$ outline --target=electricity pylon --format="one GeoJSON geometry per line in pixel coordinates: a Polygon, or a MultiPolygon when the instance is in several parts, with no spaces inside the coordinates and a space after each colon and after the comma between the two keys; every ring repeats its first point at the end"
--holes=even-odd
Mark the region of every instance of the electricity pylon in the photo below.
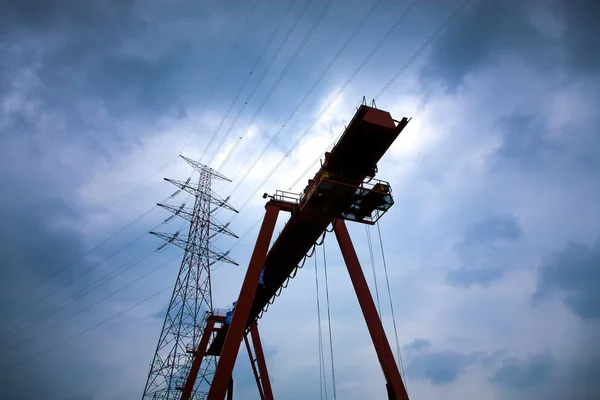
{"type": "MultiPolygon", "coordinates": [[[[213,180],[229,180],[209,167],[182,156],[199,174],[197,185],[190,184],[191,179],[180,181],[164,178],[178,188],[171,198],[183,190],[195,197],[193,209],[188,209],[185,205],[177,206],[157,204],[174,214],[190,221],[188,237],[181,236],[179,231],[174,234],[150,233],[166,241],[158,249],[160,250],[172,243],[184,249],[184,254],[147,380],[142,399],[165,400],[180,399],[182,387],[189,372],[195,350],[199,343],[206,323],[206,315],[212,311],[212,302],[210,268],[215,263],[220,261],[238,265],[225,254],[210,244],[210,239],[221,233],[236,237],[228,228],[210,216],[218,208],[224,208],[236,212],[227,202],[212,191],[211,184],[213,180]]],[[[203,361],[192,395],[195,400],[204,398],[210,386],[216,365],[215,357],[207,357],[203,361]]]]}

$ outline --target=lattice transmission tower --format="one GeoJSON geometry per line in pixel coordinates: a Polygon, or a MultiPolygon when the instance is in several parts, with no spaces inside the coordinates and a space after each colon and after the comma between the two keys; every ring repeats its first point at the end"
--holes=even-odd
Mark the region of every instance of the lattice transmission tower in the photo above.
{"type": "MultiPolygon", "coordinates": [[[[189,373],[195,350],[200,342],[206,322],[206,318],[212,311],[212,300],[210,268],[217,262],[236,263],[228,257],[228,252],[223,253],[211,244],[211,239],[218,234],[225,234],[237,237],[224,225],[215,220],[211,215],[217,208],[224,208],[236,212],[227,202],[212,191],[211,186],[213,180],[229,180],[209,167],[182,156],[200,175],[196,184],[190,183],[191,179],[180,181],[165,178],[165,180],[175,185],[178,189],[170,198],[183,191],[190,193],[194,198],[194,208],[186,208],[185,203],[179,206],[157,204],[172,212],[171,220],[175,215],[190,221],[188,236],[182,236],[179,231],[174,234],[149,232],[166,241],[157,250],[161,250],[170,244],[176,245],[184,249],[184,254],[157,346],[150,369],[143,394],[143,399],[164,400],[179,399],[186,379],[189,373]]],[[[203,399],[211,384],[216,364],[216,357],[206,357],[203,361],[192,394],[192,399],[203,399]]]]}

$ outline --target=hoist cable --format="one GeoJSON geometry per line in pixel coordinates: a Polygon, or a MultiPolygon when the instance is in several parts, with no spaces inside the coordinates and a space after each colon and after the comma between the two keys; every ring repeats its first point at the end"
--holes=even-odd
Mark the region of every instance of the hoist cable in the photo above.
{"type": "Polygon", "coordinates": [[[323,246],[324,271],[325,273],[326,298],[329,335],[330,353],[331,359],[332,381],[333,391],[333,396],[334,400],[338,399],[337,398],[335,380],[334,357],[333,351],[332,334],[331,323],[329,294],[327,269],[326,254],[325,246],[323,246]]]}
{"type": "Polygon", "coordinates": [[[315,277],[316,293],[317,309],[318,331],[319,360],[320,389],[320,398],[323,399],[323,392],[324,390],[326,400],[328,399],[326,380],[324,354],[322,332],[320,306],[319,286],[318,277],[317,257],[314,258],[315,266],[315,277]]]}
{"type": "Polygon", "coordinates": [[[368,225],[364,224],[366,233],[368,245],[373,276],[376,296],[378,312],[380,319],[382,318],[380,299],[377,280],[376,275],[375,263],[374,258],[372,243],[370,231],[368,225]]]}
{"type": "Polygon", "coordinates": [[[398,335],[397,327],[391,294],[387,266],[383,244],[382,237],[379,225],[379,222],[376,223],[379,238],[382,257],[385,275],[386,283],[391,312],[393,324],[395,339],[397,355],[401,369],[406,389],[408,390],[407,386],[406,377],[402,360],[399,342],[398,335]]]}

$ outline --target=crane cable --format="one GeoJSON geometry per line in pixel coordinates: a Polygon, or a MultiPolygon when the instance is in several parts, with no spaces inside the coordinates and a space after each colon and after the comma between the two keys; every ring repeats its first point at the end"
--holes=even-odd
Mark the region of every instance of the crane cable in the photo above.
{"type": "Polygon", "coordinates": [[[320,303],[320,296],[318,274],[317,258],[316,255],[314,259],[315,269],[315,279],[316,293],[317,311],[318,333],[319,361],[319,369],[320,391],[320,396],[321,400],[323,399],[323,391],[325,394],[325,399],[328,400],[327,385],[326,381],[325,366],[323,343],[322,332],[321,320],[320,303]]]}
{"type": "Polygon", "coordinates": [[[379,222],[376,223],[377,228],[381,251],[385,275],[387,289],[388,295],[392,318],[394,331],[397,356],[400,365],[405,387],[408,392],[408,389],[406,380],[406,376],[404,370],[403,362],[400,349],[397,327],[391,294],[387,266],[383,244],[382,237],[380,229],[379,222]]]}
{"type": "Polygon", "coordinates": [[[333,349],[332,336],[331,322],[330,307],[329,290],[328,281],[327,267],[326,254],[325,246],[323,244],[323,254],[324,266],[325,278],[326,296],[327,312],[329,335],[329,340],[331,361],[332,379],[333,392],[333,396],[334,400],[337,399],[335,374],[333,349]]]}

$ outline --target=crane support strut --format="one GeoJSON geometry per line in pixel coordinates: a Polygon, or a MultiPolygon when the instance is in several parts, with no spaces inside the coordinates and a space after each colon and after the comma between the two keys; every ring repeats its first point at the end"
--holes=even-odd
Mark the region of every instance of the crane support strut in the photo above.
{"type": "Polygon", "coordinates": [[[390,400],[408,400],[408,396],[383,327],[381,320],[379,316],[372,296],[345,223],[341,218],[334,221],[334,231],[338,242],[353,286],[372,340],[387,383],[388,393],[390,400]]]}
{"type": "Polygon", "coordinates": [[[246,273],[235,309],[219,359],[211,387],[208,394],[207,400],[217,399],[221,400],[225,398],[228,385],[250,313],[251,308],[267,253],[279,212],[279,208],[269,202],[266,207],[266,213],[246,273]]]}

